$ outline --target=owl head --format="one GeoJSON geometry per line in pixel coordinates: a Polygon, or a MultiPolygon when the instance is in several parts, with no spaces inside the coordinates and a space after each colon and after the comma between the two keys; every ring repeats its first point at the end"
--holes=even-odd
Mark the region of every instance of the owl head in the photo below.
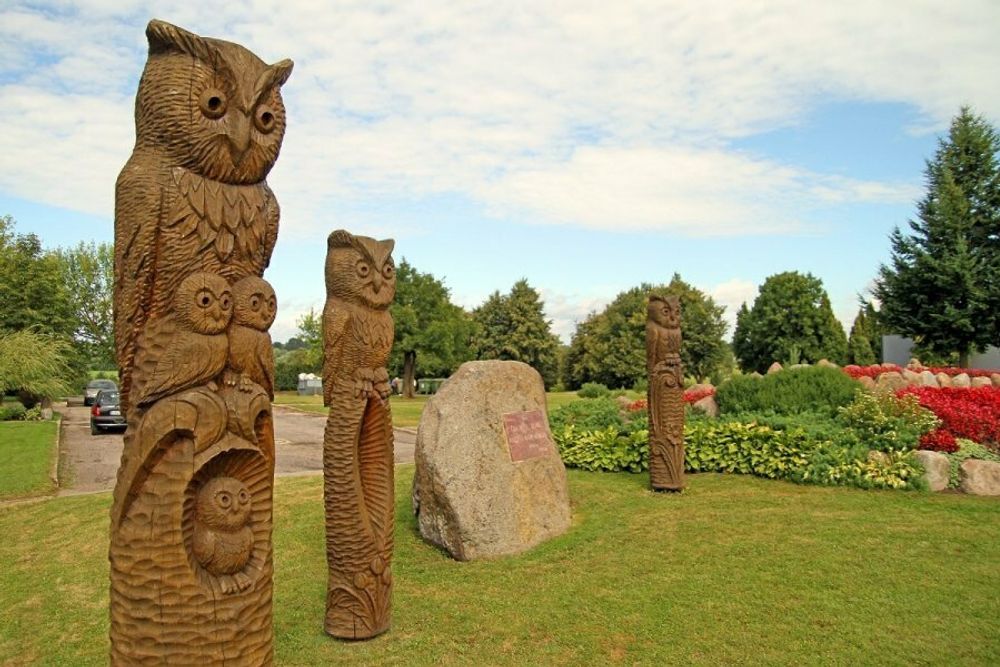
{"type": "Polygon", "coordinates": [[[653,321],[666,328],[680,328],[680,304],[678,296],[664,296],[656,294],[649,295],[648,310],[648,317],[653,321]]]}
{"type": "Polygon", "coordinates": [[[222,333],[227,327],[232,316],[233,304],[232,292],[227,281],[219,275],[203,272],[197,272],[188,276],[180,283],[174,296],[174,308],[179,321],[190,330],[201,334],[212,335],[222,333]]]}
{"type": "Polygon", "coordinates": [[[261,331],[267,331],[275,319],[276,311],[276,297],[272,286],[266,281],[256,276],[249,276],[240,280],[233,285],[234,306],[233,319],[236,323],[261,331]]]}
{"type": "Polygon", "coordinates": [[[136,98],[136,146],[155,149],[176,164],[209,179],[236,184],[251,184],[264,180],[277,158],[284,134],[286,119],[280,88],[290,75],[293,63],[286,59],[269,66],[244,47],[233,43],[199,36],[165,22],[154,19],[147,26],[149,53],[136,98]]]}
{"type": "Polygon", "coordinates": [[[196,514],[198,521],[210,528],[231,531],[241,528],[249,522],[252,502],[251,494],[243,482],[233,477],[215,477],[206,482],[198,492],[196,500],[196,514]]]}
{"type": "Polygon", "coordinates": [[[391,239],[379,241],[368,237],[356,236],[342,230],[336,230],[328,238],[328,249],[325,270],[327,294],[355,303],[362,304],[378,310],[384,310],[390,305],[395,295],[396,281],[395,267],[391,254],[395,243],[391,239]]]}

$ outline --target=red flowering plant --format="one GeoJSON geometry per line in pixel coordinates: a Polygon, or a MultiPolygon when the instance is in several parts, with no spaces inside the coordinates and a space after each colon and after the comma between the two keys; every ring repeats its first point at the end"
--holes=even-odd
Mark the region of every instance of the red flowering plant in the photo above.
{"type": "MultiPolygon", "coordinates": [[[[688,404],[692,404],[704,398],[715,394],[715,388],[711,386],[697,389],[690,389],[685,391],[683,395],[683,401],[688,404]]],[[[627,405],[625,409],[629,412],[635,412],[647,409],[647,399],[638,399],[627,405]]]]}
{"type": "Polygon", "coordinates": [[[919,444],[919,449],[950,453],[958,451],[959,447],[955,437],[951,432],[944,428],[938,428],[921,436],[919,444]]]}
{"type": "Polygon", "coordinates": [[[892,371],[901,372],[903,368],[894,364],[876,364],[868,366],[848,365],[843,367],[842,370],[855,380],[861,377],[869,377],[874,379],[883,373],[892,371]]]}
{"type": "Polygon", "coordinates": [[[942,427],[956,437],[969,439],[979,443],[996,445],[1000,440],[1000,388],[989,386],[972,388],[948,388],[908,387],[897,391],[898,396],[912,395],[916,396],[921,406],[933,411],[942,423],[942,427]]]}

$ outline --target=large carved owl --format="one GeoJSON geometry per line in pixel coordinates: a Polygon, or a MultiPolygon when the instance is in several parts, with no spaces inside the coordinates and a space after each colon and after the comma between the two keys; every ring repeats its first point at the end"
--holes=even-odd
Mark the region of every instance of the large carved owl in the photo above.
{"type": "Polygon", "coordinates": [[[327,405],[336,385],[344,381],[353,382],[357,393],[388,395],[388,377],[385,369],[393,340],[393,323],[388,308],[394,298],[396,285],[395,265],[391,256],[395,241],[355,236],[343,230],[337,230],[329,235],[325,270],[327,299],[324,309],[324,392],[327,405]]]}
{"type": "Polygon", "coordinates": [[[284,135],[286,118],[280,90],[293,68],[289,59],[269,65],[240,45],[200,36],[155,19],[147,27],[149,54],[136,97],[136,144],[132,155],[119,177],[116,187],[115,262],[115,333],[123,403],[128,404],[137,341],[147,323],[164,315],[180,281],[193,272],[204,271],[221,275],[232,284],[249,275],[261,275],[269,261],[277,235],[279,212],[277,202],[264,180],[277,159],[284,135]]]}
{"type": "Polygon", "coordinates": [[[275,318],[277,305],[274,290],[268,282],[255,276],[247,276],[233,285],[234,305],[233,320],[229,330],[229,367],[232,372],[241,376],[238,380],[242,387],[248,381],[258,384],[273,398],[274,372],[274,361],[271,338],[267,332],[275,318]]]}
{"type": "Polygon", "coordinates": [[[199,491],[196,498],[192,548],[193,554],[201,566],[210,573],[222,577],[225,593],[246,588],[250,583],[248,578],[241,573],[249,560],[253,549],[254,535],[250,526],[252,505],[252,496],[243,481],[232,477],[215,477],[206,482],[199,491]],[[231,580],[223,575],[236,575],[231,580]]]}
{"type": "Polygon", "coordinates": [[[223,371],[226,365],[229,347],[226,332],[232,316],[233,304],[232,292],[225,278],[209,273],[199,272],[190,275],[181,282],[174,296],[172,312],[151,323],[140,338],[135,373],[134,404],[145,406],[163,397],[210,382],[223,371]]]}

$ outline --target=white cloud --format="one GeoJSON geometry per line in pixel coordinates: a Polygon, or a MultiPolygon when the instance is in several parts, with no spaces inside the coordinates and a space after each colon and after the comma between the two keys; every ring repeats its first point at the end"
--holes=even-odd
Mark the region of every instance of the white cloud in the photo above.
{"type": "Polygon", "coordinates": [[[698,235],[801,230],[815,206],[860,201],[912,201],[913,186],[835,178],[728,149],[731,139],[796,122],[814,105],[826,99],[902,102],[921,110],[923,129],[940,129],[960,103],[972,103],[990,118],[1000,118],[1000,87],[983,85],[1000,67],[1000,47],[995,37],[1000,5],[992,1],[891,3],[868,0],[836,3],[693,1],[689,2],[405,3],[234,2],[210,7],[190,3],[91,0],[15,6],[0,11],[0,91],[7,111],[5,131],[0,136],[0,192],[110,216],[112,183],[132,148],[132,99],[144,58],[143,22],[155,14],[203,34],[246,42],[267,61],[291,56],[298,64],[285,90],[290,122],[284,152],[272,176],[291,234],[328,228],[331,203],[389,194],[460,192],[499,212],[523,211],[526,219],[608,228],[660,229],[698,235]]]}

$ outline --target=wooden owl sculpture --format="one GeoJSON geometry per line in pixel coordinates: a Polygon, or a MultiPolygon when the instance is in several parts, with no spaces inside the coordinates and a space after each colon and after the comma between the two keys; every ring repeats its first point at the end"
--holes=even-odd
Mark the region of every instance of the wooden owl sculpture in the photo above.
{"type": "Polygon", "coordinates": [[[264,280],[255,276],[250,276],[240,280],[233,287],[235,301],[232,325],[229,331],[229,366],[232,373],[228,381],[247,391],[250,383],[257,383],[273,400],[274,370],[274,361],[271,338],[268,331],[275,318],[277,306],[275,293],[271,285],[264,280]]]}
{"type": "Polygon", "coordinates": [[[389,628],[392,580],[390,568],[393,544],[394,505],[393,466],[393,437],[386,366],[393,341],[393,322],[388,309],[395,295],[395,267],[391,256],[393,240],[378,241],[339,230],[329,236],[325,273],[327,294],[323,315],[324,337],[324,402],[330,409],[324,440],[324,489],[327,535],[327,556],[329,572],[325,630],[332,636],[349,639],[364,639],[378,635],[389,628]]]}
{"type": "Polygon", "coordinates": [[[114,327],[122,403],[128,424],[111,513],[111,664],[270,665],[273,661],[272,598],[272,506],[274,443],[270,398],[274,366],[267,331],[274,317],[274,292],[261,278],[277,239],[279,208],[265,181],[279,154],[287,122],[280,90],[292,71],[291,60],[268,64],[239,44],[200,36],[156,19],[145,29],[150,48],[135,103],[136,143],[116,183],[114,327]]]}
{"type": "Polygon", "coordinates": [[[133,403],[137,406],[145,406],[163,397],[211,381],[222,372],[226,365],[229,349],[225,332],[233,312],[233,295],[227,281],[220,276],[199,271],[190,275],[181,282],[174,296],[172,313],[153,321],[140,338],[137,358],[143,364],[134,371],[133,403]]]}
{"type": "Polygon", "coordinates": [[[681,491],[684,486],[684,454],[683,437],[684,417],[683,388],[683,372],[680,354],[681,339],[679,298],[672,296],[663,297],[655,294],[649,296],[646,330],[648,384],[647,402],[649,415],[649,465],[651,485],[654,490],[669,491],[681,491]]]}
{"type": "Polygon", "coordinates": [[[196,514],[193,536],[193,552],[200,565],[213,574],[222,576],[223,586],[229,593],[248,588],[252,580],[242,572],[250,560],[254,539],[253,531],[250,527],[252,496],[242,480],[230,477],[217,477],[209,480],[198,493],[196,503],[196,514]]]}

